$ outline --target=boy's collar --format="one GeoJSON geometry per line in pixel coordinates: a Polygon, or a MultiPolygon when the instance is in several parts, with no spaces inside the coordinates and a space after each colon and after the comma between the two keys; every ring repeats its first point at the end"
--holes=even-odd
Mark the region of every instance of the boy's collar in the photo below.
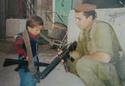
{"type": "Polygon", "coordinates": [[[39,37],[35,35],[30,32],[29,31],[29,36],[34,39],[37,39],[39,37]]]}

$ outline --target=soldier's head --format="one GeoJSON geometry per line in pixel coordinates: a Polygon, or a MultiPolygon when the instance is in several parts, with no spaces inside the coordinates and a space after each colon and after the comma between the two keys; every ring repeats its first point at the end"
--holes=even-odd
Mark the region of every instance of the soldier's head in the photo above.
{"type": "Polygon", "coordinates": [[[38,16],[32,16],[28,18],[26,24],[26,28],[28,31],[29,32],[34,35],[38,35],[43,28],[43,24],[44,26],[42,18],[38,16]]]}
{"type": "Polygon", "coordinates": [[[94,19],[96,18],[96,14],[95,9],[96,9],[96,5],[92,4],[84,3],[82,4],[80,4],[74,8],[75,12],[75,17],[76,23],[79,27],[81,29],[85,29],[89,27],[90,25],[91,27],[91,23],[92,24],[94,19]]]}

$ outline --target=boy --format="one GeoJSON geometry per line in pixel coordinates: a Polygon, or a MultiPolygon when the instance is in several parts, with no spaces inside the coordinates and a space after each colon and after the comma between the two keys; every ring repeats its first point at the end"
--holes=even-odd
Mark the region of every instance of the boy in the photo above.
{"type": "MultiPolygon", "coordinates": [[[[31,58],[29,57],[28,56],[26,49],[27,49],[25,44],[24,41],[23,37],[23,33],[19,33],[16,38],[15,46],[16,50],[16,52],[18,55],[20,61],[18,69],[20,78],[20,86],[36,86],[37,81],[36,80],[33,76],[31,72],[30,72],[28,68],[28,64],[25,64],[24,61],[27,61],[31,58]]],[[[43,20],[38,16],[31,16],[26,22],[26,31],[27,31],[29,36],[29,40],[31,47],[32,57],[33,55],[32,59],[34,63],[35,61],[34,62],[35,58],[37,62],[38,61],[37,52],[37,46],[38,48],[37,44],[38,34],[39,36],[41,29],[42,31],[43,25],[43,20]]]]}

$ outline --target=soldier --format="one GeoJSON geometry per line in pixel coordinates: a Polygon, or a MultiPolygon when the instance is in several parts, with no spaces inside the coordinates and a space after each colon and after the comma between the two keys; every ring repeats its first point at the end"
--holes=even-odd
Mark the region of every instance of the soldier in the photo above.
{"type": "Polygon", "coordinates": [[[103,21],[97,20],[96,19],[96,11],[95,13],[96,6],[93,4],[84,3],[75,7],[75,19],[76,23],[80,29],[81,31],[79,35],[77,43],[78,43],[78,45],[75,51],[71,52],[70,55],[76,59],[76,61],[72,63],[73,62],[68,62],[69,66],[69,71],[74,73],[77,74],[86,85],[87,86],[120,86],[119,80],[114,64],[115,63],[120,59],[119,56],[119,51],[121,50],[120,45],[118,41],[115,33],[111,25],[103,21]]]}

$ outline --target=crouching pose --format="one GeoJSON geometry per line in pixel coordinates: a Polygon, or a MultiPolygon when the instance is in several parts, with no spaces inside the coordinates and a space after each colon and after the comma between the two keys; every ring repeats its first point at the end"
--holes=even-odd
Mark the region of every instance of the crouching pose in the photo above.
{"type": "Polygon", "coordinates": [[[79,5],[74,9],[75,11],[75,21],[81,31],[79,35],[77,43],[78,43],[78,45],[75,51],[71,52],[70,55],[76,59],[76,61],[72,63],[73,62],[68,61],[69,67],[69,71],[74,73],[77,74],[86,85],[87,86],[121,86],[119,80],[115,66],[115,64],[119,61],[120,57],[119,52],[121,49],[115,33],[111,25],[103,21],[97,20],[96,19],[96,11],[95,13],[96,6],[92,4],[85,3],[80,5],[79,5]]]}

